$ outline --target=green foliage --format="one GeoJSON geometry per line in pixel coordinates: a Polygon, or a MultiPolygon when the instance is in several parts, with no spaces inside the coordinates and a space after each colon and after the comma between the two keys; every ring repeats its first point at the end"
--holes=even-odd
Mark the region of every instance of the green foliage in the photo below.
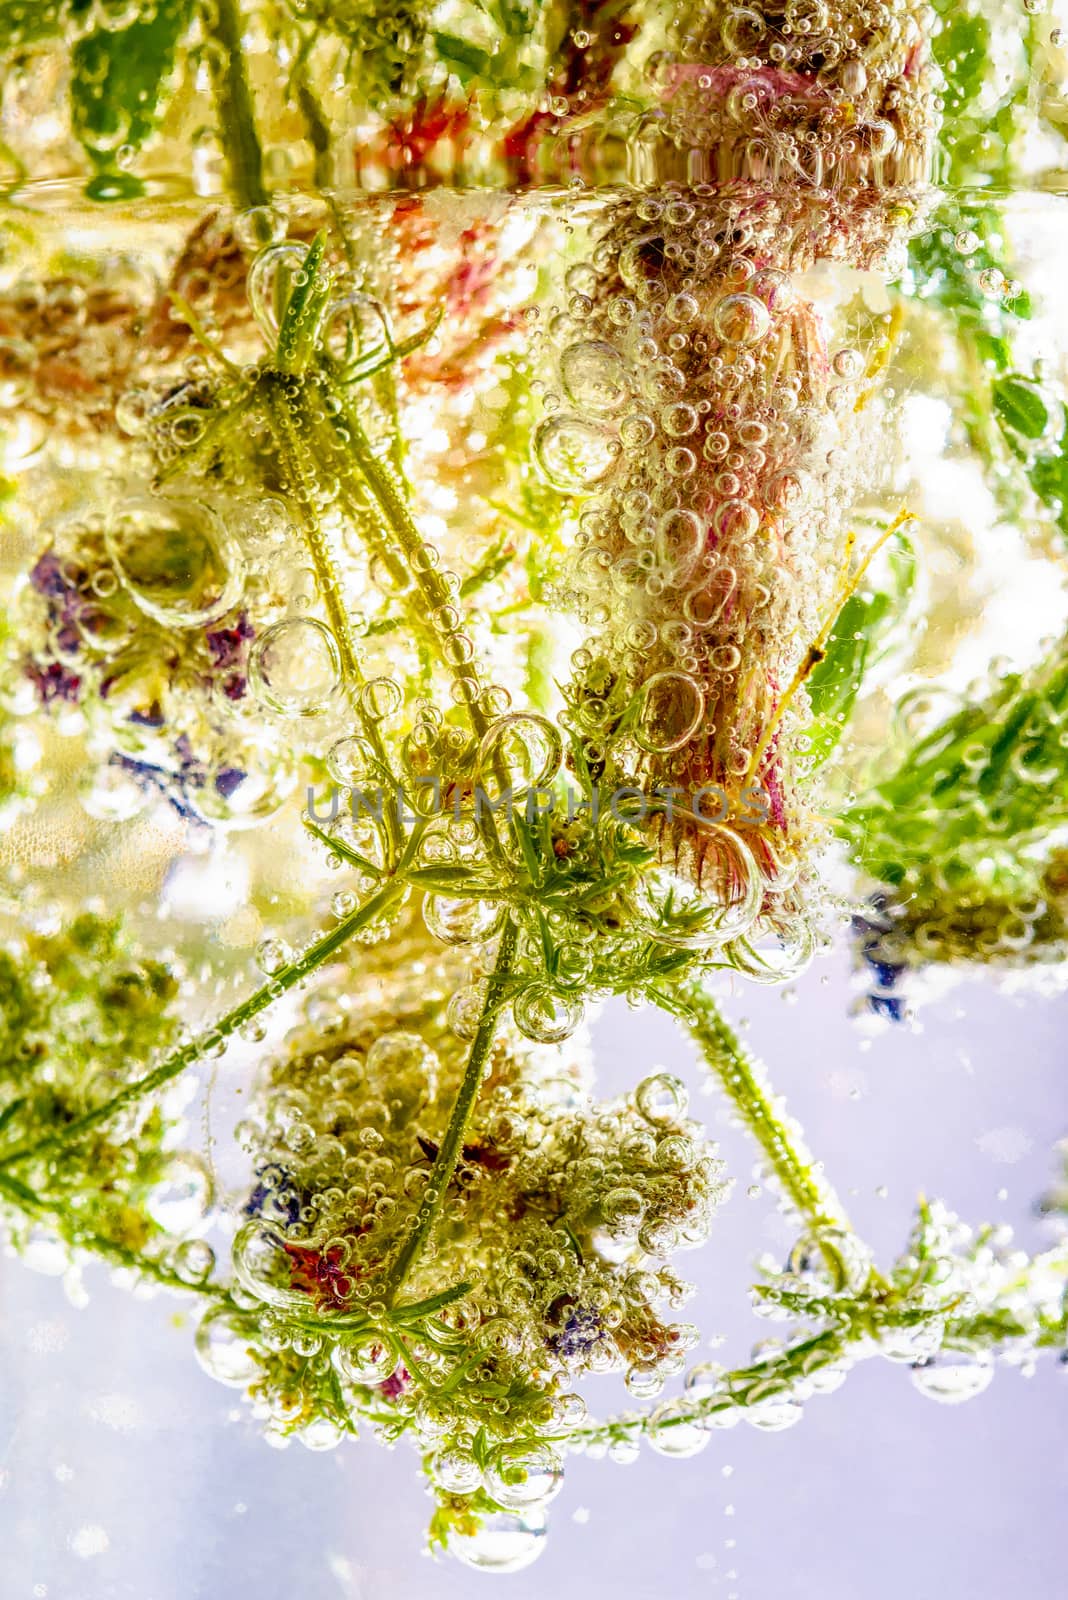
{"type": "Polygon", "coordinates": [[[995,30],[980,0],[968,0],[962,7],[953,0],[936,0],[935,10],[942,24],[932,39],[932,54],[945,75],[944,110],[937,181],[948,187],[979,184],[1006,188],[1012,176],[1014,156],[1029,108],[1032,37],[1028,22],[1011,39],[1004,29],[995,30]]]}
{"type": "MultiPolygon", "coordinates": [[[[0,950],[0,1116],[5,1151],[52,1137],[122,1085],[153,1052],[173,1039],[177,1026],[170,1007],[178,992],[175,978],[161,961],[137,960],[118,922],[86,913],[57,934],[27,934],[21,945],[0,950]]],[[[86,1229],[123,1249],[139,1250],[157,1229],[143,1208],[148,1189],[160,1178],[166,1163],[161,1143],[164,1126],[159,1111],[149,1102],[143,1107],[136,1138],[125,1138],[120,1129],[95,1129],[56,1159],[37,1165],[32,1211],[41,1208],[62,1236],[74,1243],[86,1229]]]]}
{"type": "Polygon", "coordinates": [[[156,127],[167,100],[179,45],[193,14],[192,0],[160,0],[144,8],[144,15],[122,29],[98,29],[77,42],[71,54],[71,126],[98,171],[88,188],[90,197],[100,199],[125,198],[140,191],[140,182],[121,169],[119,150],[132,153],[141,148],[156,127]]]}
{"type": "Polygon", "coordinates": [[[1015,441],[1015,449],[1022,449],[1018,441],[1036,441],[1046,432],[1049,422],[1049,411],[1034,381],[1017,375],[1009,375],[995,380],[991,387],[993,408],[1003,432],[1008,440],[1015,441]]]}
{"type": "Polygon", "coordinates": [[[377,108],[381,96],[394,97],[411,85],[414,71],[418,68],[434,7],[425,0],[387,0],[383,5],[370,0],[287,0],[294,15],[341,39],[352,54],[353,77],[365,102],[377,108]]]}
{"type": "Polygon", "coordinates": [[[155,131],[169,98],[180,44],[194,16],[194,0],[139,0],[138,13],[130,22],[127,0],[102,0],[94,6],[93,0],[0,0],[0,68],[45,45],[61,42],[71,46],[70,113],[72,131],[85,150],[96,172],[86,190],[91,199],[108,200],[128,198],[141,192],[142,185],[124,166],[155,131]],[[108,19],[111,12],[122,25],[112,26],[108,19]]]}
{"type": "Polygon", "coordinates": [[[809,753],[817,764],[824,762],[839,741],[863,686],[865,675],[884,653],[887,634],[901,615],[911,590],[916,563],[910,544],[899,533],[897,547],[891,556],[884,585],[852,595],[839,614],[822,660],[809,674],[807,685],[813,721],[807,730],[809,753]]]}
{"type": "Polygon", "coordinates": [[[32,49],[84,24],[93,7],[93,0],[0,0],[0,53],[7,54],[32,49]]]}
{"type": "Polygon", "coordinates": [[[1018,517],[1026,512],[1027,487],[1068,537],[1068,468],[1065,463],[1068,422],[1061,398],[1043,393],[1036,376],[1018,371],[1012,343],[1015,325],[1032,314],[1028,296],[1011,283],[1011,267],[1001,229],[1000,198],[1013,184],[1019,145],[1035,121],[1032,87],[1032,25],[1027,19],[1006,61],[1006,38],[975,3],[963,9],[941,0],[936,8],[943,22],[932,47],[947,80],[938,177],[949,192],[932,228],[911,242],[909,258],[912,293],[941,311],[960,351],[961,379],[948,394],[970,443],[988,467],[992,489],[1008,516],[1018,517]]]}
{"type": "Polygon", "coordinates": [[[854,846],[856,864],[873,879],[895,886],[919,884],[937,876],[962,892],[969,888],[991,898],[1036,875],[1031,856],[1058,827],[1068,822],[1068,777],[1060,735],[1068,708],[1068,658],[1063,647],[1032,671],[999,679],[985,700],[966,704],[912,745],[896,769],[837,820],[840,833],[854,846]]]}

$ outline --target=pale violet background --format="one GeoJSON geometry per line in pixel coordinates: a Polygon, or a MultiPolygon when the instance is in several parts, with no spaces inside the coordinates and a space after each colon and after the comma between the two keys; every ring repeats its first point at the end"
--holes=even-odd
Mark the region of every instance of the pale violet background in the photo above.
{"type": "MultiPolygon", "coordinates": [[[[387,1453],[369,1440],[327,1455],[266,1448],[234,1393],[211,1383],[193,1361],[190,1326],[175,1326],[176,1299],[138,1300],[111,1287],[100,1267],[90,1268],[91,1305],[73,1310],[58,1282],[0,1262],[0,1597],[4,1600],[441,1600],[503,1592],[512,1600],[613,1596],[639,1600],[1062,1600],[1068,1589],[1064,1526],[1068,1374],[1049,1356],[1032,1380],[1001,1370],[986,1394],[965,1407],[940,1407],[913,1391],[907,1370],[869,1361],[833,1396],[812,1400],[800,1425],[781,1435],[734,1428],[693,1461],[666,1460],[645,1449],[635,1466],[574,1460],[553,1511],[547,1553],[525,1573],[496,1579],[419,1553],[429,1507],[408,1448],[387,1453]]],[[[749,1041],[764,1054],[865,1234],[885,1259],[902,1247],[917,1192],[941,1196],[971,1220],[1008,1219],[1030,1249],[1047,1238],[1031,1207],[1052,1173],[1051,1145],[1067,1130],[1063,1044],[1068,1002],[1012,998],[972,984],[924,1011],[922,1032],[894,1029],[869,1040],[847,1014],[852,996],[844,954],[813,967],[790,996],[749,986],[727,1001],[734,1018],[750,1016],[749,1041]]],[[[611,1006],[596,1024],[602,1086],[607,1093],[632,1083],[658,1064],[680,1071],[739,1180],[706,1248],[679,1259],[701,1288],[692,1313],[709,1335],[727,1336],[714,1358],[742,1363],[754,1341],[777,1331],[751,1315],[745,1293],[754,1254],[787,1246],[771,1196],[747,1197],[754,1155],[744,1136],[725,1125],[717,1099],[702,1097],[691,1052],[667,1018],[611,1006]]],[[[589,1394],[598,1412],[619,1404],[615,1384],[602,1379],[589,1394]]]]}

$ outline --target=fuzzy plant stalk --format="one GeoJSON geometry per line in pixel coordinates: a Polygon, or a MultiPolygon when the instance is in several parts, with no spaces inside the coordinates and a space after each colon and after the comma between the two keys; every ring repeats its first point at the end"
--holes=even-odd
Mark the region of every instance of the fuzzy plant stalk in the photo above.
{"type": "Polygon", "coordinates": [[[586,495],[567,586],[590,633],[575,659],[568,708],[589,771],[663,793],[656,821],[662,857],[728,907],[709,939],[744,938],[757,915],[791,942],[805,918],[796,884],[816,834],[798,740],[809,718],[805,682],[824,657],[837,617],[880,539],[875,530],[862,551],[849,530],[848,507],[864,490],[877,380],[896,334],[891,314],[865,311],[862,287],[894,273],[920,210],[937,127],[936,82],[918,10],[905,4],[880,10],[878,26],[852,4],[786,7],[785,12],[712,6],[695,18],[683,52],[664,59],[661,108],[647,117],[633,159],[643,187],[608,205],[591,253],[568,274],[569,297],[550,326],[545,353],[554,378],[553,409],[535,441],[543,469],[554,484],[586,495]],[[832,265],[856,286],[859,337],[844,338],[812,296],[820,271],[832,265]]]}

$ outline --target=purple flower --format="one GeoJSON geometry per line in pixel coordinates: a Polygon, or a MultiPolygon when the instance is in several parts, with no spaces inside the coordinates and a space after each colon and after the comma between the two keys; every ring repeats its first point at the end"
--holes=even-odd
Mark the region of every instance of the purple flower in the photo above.
{"type": "Polygon", "coordinates": [[[134,777],[146,792],[153,793],[166,800],[183,820],[202,825],[204,821],[190,808],[180,779],[164,768],[132,758],[114,751],[110,757],[109,764],[120,768],[134,777]]]}
{"type": "Polygon", "coordinates": [[[235,624],[231,627],[210,631],[205,635],[214,668],[222,670],[236,666],[243,659],[245,645],[255,636],[255,631],[244,612],[241,612],[235,624]]]}
{"type": "Polygon", "coordinates": [[[860,955],[874,977],[876,991],[867,997],[868,1010],[893,1022],[902,1021],[906,1013],[904,1001],[899,992],[894,993],[907,969],[905,963],[886,960],[883,948],[883,938],[895,928],[885,895],[877,894],[870,899],[869,906],[853,916],[852,927],[859,940],[860,955]]]}
{"type": "Polygon", "coordinates": [[[223,799],[229,799],[246,777],[246,773],[234,767],[227,767],[220,770],[216,776],[214,782],[215,789],[223,799]]]}
{"type": "Polygon", "coordinates": [[[287,1225],[295,1224],[300,1216],[305,1197],[292,1178],[282,1167],[269,1163],[256,1169],[257,1183],[253,1189],[243,1209],[244,1215],[254,1217],[262,1215],[269,1200],[272,1206],[272,1214],[287,1225]]]}
{"type": "Polygon", "coordinates": [[[396,1401],[406,1392],[412,1378],[402,1363],[393,1374],[378,1385],[378,1393],[390,1401],[396,1401]]]}
{"type": "Polygon", "coordinates": [[[45,668],[32,661],[25,664],[26,675],[34,684],[40,702],[46,706],[59,699],[72,704],[78,704],[81,685],[81,678],[57,661],[53,661],[45,668]]]}
{"type": "Polygon", "coordinates": [[[550,1306],[549,1317],[560,1329],[546,1340],[549,1349],[565,1361],[585,1360],[600,1343],[606,1330],[600,1315],[594,1310],[583,1307],[568,1296],[550,1306]]]}
{"type": "Polygon", "coordinates": [[[72,587],[62,573],[62,563],[54,549],[48,549],[41,555],[30,573],[30,581],[35,590],[39,593],[53,599],[68,596],[72,587]]]}
{"type": "Polygon", "coordinates": [[[156,729],[162,727],[165,721],[161,707],[158,702],[153,702],[152,706],[146,711],[138,710],[130,713],[128,720],[138,725],[156,729]]]}
{"type": "Polygon", "coordinates": [[[184,786],[203,787],[206,780],[206,773],[203,764],[195,754],[188,736],[183,733],[175,741],[173,747],[178,760],[178,769],[184,786]]]}

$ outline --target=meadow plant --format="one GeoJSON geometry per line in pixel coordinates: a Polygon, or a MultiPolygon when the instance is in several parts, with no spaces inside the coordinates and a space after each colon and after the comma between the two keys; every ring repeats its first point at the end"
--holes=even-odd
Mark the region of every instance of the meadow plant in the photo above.
{"type": "Polygon", "coordinates": [[[717,973],[771,986],[794,977],[852,921],[871,1013],[901,1024],[912,976],[933,966],[1061,975],[1068,943],[1064,645],[946,701],[910,688],[910,629],[940,537],[885,444],[923,349],[937,351],[924,378],[1003,515],[1055,566],[1067,524],[1062,373],[1017,354],[1032,307],[1013,270],[1011,230],[967,185],[1007,186],[1043,132],[1033,88],[1054,70],[1060,41],[1031,12],[1006,73],[1004,18],[895,0],[793,0],[664,8],[640,0],[402,3],[0,0],[4,185],[0,353],[7,589],[0,775],[6,932],[0,955],[0,1199],[8,1245],[34,1266],[101,1258],[119,1278],[197,1303],[196,1357],[212,1378],[242,1391],[270,1441],[327,1450],[361,1431],[416,1447],[434,1503],[430,1542],[482,1570],[516,1570],[537,1556],[570,1453],[695,1455],[734,1423],[782,1430],[864,1358],[901,1363],[930,1398],[955,1404],[1065,1342],[1066,1234],[1033,1258],[925,1200],[899,1259],[880,1268],[766,1077],[719,1008],[717,973]],[[706,1244],[732,1182],[675,1075],[639,1066],[616,1099],[597,1099],[587,1018],[609,997],[662,1008],[686,1031],[780,1194],[796,1243],[752,1293],[780,1333],[734,1369],[699,1360],[678,1256],[706,1244]],[[183,1113],[231,1050],[251,1090],[234,1137],[243,1176],[228,1188],[183,1113]],[[248,891],[221,923],[210,890],[179,928],[177,868],[240,859],[248,891]],[[596,1420],[597,1378],[621,1373],[634,1408],[596,1420]]]}

